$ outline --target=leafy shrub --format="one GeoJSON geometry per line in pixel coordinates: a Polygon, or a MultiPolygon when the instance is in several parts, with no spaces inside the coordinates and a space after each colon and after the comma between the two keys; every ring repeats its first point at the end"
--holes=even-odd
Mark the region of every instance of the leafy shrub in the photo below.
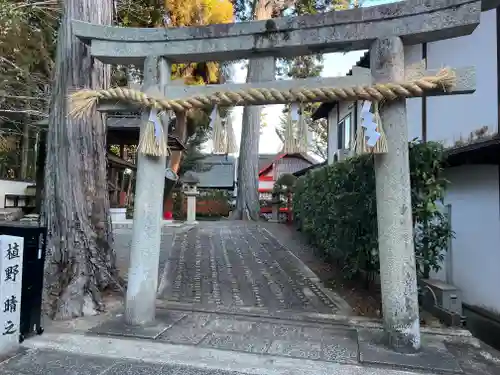
{"type": "MultiPolygon", "coordinates": [[[[363,272],[379,272],[375,177],[372,155],[361,155],[312,171],[297,180],[294,190],[293,205],[294,216],[300,224],[302,231],[307,234],[313,243],[323,251],[330,259],[335,260],[341,264],[347,277],[363,272]]],[[[439,208],[439,203],[443,199],[447,182],[443,177],[443,147],[438,143],[410,142],[409,159],[410,157],[412,207],[417,268],[420,276],[428,277],[430,269],[439,270],[447,242],[452,234],[446,217],[439,208]]]]}

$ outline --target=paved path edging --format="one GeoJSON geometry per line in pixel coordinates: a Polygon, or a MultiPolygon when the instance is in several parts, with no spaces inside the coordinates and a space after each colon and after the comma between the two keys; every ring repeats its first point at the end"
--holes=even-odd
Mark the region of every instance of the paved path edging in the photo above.
{"type": "Polygon", "coordinates": [[[289,249],[287,245],[282,242],[273,232],[266,228],[261,227],[263,231],[265,231],[268,233],[288,252],[292,259],[294,259],[297,266],[301,269],[303,273],[307,275],[316,285],[333,303],[347,315],[353,315],[353,311],[352,307],[348,304],[346,300],[342,298],[339,294],[328,288],[326,288],[316,274],[297,256],[289,249]]]}

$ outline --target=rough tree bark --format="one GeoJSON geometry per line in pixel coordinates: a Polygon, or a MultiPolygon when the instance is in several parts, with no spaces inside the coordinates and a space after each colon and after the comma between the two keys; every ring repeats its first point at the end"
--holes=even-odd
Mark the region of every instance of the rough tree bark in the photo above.
{"type": "Polygon", "coordinates": [[[103,308],[101,292],[109,287],[117,286],[118,277],[114,264],[114,253],[111,245],[112,235],[109,220],[109,201],[106,176],[106,134],[102,116],[96,113],[82,120],[75,120],[68,117],[67,96],[71,90],[78,88],[103,88],[109,85],[110,69],[89,56],[88,49],[72,35],[71,20],[76,19],[98,24],[111,24],[113,5],[112,0],[64,0],[63,4],[63,15],[58,35],[55,77],[50,107],[44,196],[44,219],[48,227],[48,235],[44,305],[47,314],[56,319],[61,319],[93,314],[103,308]]]}
{"type": "MultiPolygon", "coordinates": [[[[253,106],[249,107],[245,107],[243,111],[241,136],[237,178],[237,194],[236,207],[231,216],[232,220],[258,220],[260,207],[259,203],[258,182],[258,162],[259,144],[262,106],[253,106]]],[[[272,80],[275,78],[275,60],[272,56],[263,58],[256,58],[249,60],[247,78],[247,82],[252,82],[272,80]]],[[[274,5],[273,1],[261,0],[257,0],[254,20],[263,20],[272,18],[274,5]]]]}

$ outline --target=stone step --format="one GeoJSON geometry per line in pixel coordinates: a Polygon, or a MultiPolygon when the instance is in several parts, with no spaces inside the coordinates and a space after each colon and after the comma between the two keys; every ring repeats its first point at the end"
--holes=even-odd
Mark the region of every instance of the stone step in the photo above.
{"type": "MultiPolygon", "coordinates": [[[[386,346],[381,328],[371,325],[355,324],[340,326],[332,319],[327,323],[298,322],[287,318],[258,318],[217,312],[205,313],[170,309],[157,311],[155,323],[142,326],[131,326],[126,324],[122,315],[123,309],[117,304],[109,315],[80,318],[86,320],[63,328],[56,324],[48,326],[45,334],[27,339],[21,344],[24,348],[35,352],[37,366],[45,367],[44,358],[49,352],[60,357],[51,359],[48,364],[62,363],[70,357],[73,363],[95,363],[101,361],[111,364],[123,363],[137,371],[123,369],[122,375],[143,374],[138,366],[138,361],[155,369],[145,373],[152,374],[241,375],[245,374],[268,375],[282,374],[311,375],[329,374],[352,375],[400,375],[444,373],[475,374],[469,370],[481,367],[483,375],[497,375],[496,370],[500,361],[499,353],[464,337],[452,337],[450,329],[446,332],[441,330],[423,332],[421,352],[408,354],[393,351],[386,346]],[[175,365],[183,369],[179,373],[175,365]]],[[[0,364],[0,374],[13,375],[8,371],[4,371],[0,364]]],[[[71,372],[76,375],[89,373],[82,370],[71,372]]],[[[48,368],[42,373],[59,374],[48,368]]],[[[27,375],[33,374],[24,368],[21,372],[27,375]]],[[[114,374],[112,367],[103,373],[114,374]]],[[[4,370],[22,370],[16,366],[4,370]]]]}
{"type": "MultiPolygon", "coordinates": [[[[179,366],[184,369],[183,374],[218,375],[242,375],[246,374],[265,375],[318,375],[322,374],[357,375],[409,375],[409,371],[386,368],[363,367],[358,364],[347,364],[271,355],[260,355],[249,353],[209,348],[203,348],[186,345],[175,345],[163,342],[70,334],[52,334],[48,333],[23,342],[23,347],[36,350],[36,365],[43,368],[43,358],[46,354],[51,352],[58,357],[59,361],[69,358],[74,357],[73,363],[77,361],[81,363],[108,360],[110,364],[114,361],[129,363],[133,361],[140,361],[145,364],[160,366],[179,366]]],[[[12,364],[13,370],[27,370],[12,364]]],[[[433,374],[430,370],[419,374],[433,374]]],[[[132,372],[124,372],[119,375],[132,374],[132,372]]],[[[43,371],[46,373],[57,374],[50,371],[43,371]]],[[[50,358],[53,363],[58,359],[50,358]]],[[[83,370],[80,374],[87,374],[83,370]]]]}
{"type": "MultiPolygon", "coordinates": [[[[117,221],[113,221],[112,223],[113,229],[132,229],[133,227],[133,220],[131,219],[125,219],[127,220],[117,221]]],[[[180,221],[164,220],[162,220],[162,226],[165,227],[180,227],[184,225],[185,225],[185,223],[180,221]]]]}

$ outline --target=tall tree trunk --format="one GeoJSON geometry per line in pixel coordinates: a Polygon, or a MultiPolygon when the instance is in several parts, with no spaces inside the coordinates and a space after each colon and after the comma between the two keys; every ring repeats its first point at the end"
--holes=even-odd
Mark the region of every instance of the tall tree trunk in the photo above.
{"type": "MultiPolygon", "coordinates": [[[[262,106],[252,106],[250,107],[245,107],[243,111],[241,136],[237,178],[237,198],[236,207],[232,214],[231,218],[235,220],[258,220],[260,211],[258,187],[258,161],[260,130],[261,124],[262,106]]],[[[247,82],[254,82],[258,81],[271,80],[275,78],[275,63],[274,58],[256,58],[249,60],[247,78],[247,82]]],[[[254,20],[264,20],[272,17],[273,5],[273,1],[263,0],[257,0],[254,20]]]]}
{"type": "Polygon", "coordinates": [[[86,46],[72,35],[71,20],[75,19],[98,24],[111,24],[113,5],[112,0],[64,0],[63,5],[63,15],[58,35],[55,77],[49,116],[49,127],[47,137],[47,156],[45,180],[44,219],[48,227],[48,234],[44,307],[53,318],[61,319],[93,314],[103,309],[101,291],[118,284],[112,245],[112,236],[109,218],[109,198],[107,190],[106,169],[106,134],[102,116],[97,113],[81,120],[68,118],[67,97],[70,89],[81,88],[98,89],[109,86],[110,68],[91,58],[86,46]]]}
{"type": "Polygon", "coordinates": [[[36,194],[35,199],[36,211],[40,216],[42,212],[42,206],[45,189],[44,190],[45,168],[46,156],[47,144],[46,140],[47,138],[47,134],[45,130],[38,130],[37,135],[37,142],[36,165],[35,169],[36,171],[36,194]]]}
{"type": "MultiPolygon", "coordinates": [[[[174,131],[173,130],[172,135],[178,137],[180,141],[185,145],[188,137],[187,130],[187,112],[176,112],[176,123],[174,131]]],[[[176,174],[179,172],[182,160],[183,151],[172,151],[168,162],[169,168],[173,170],[176,174]]],[[[167,202],[170,200],[175,183],[174,181],[167,179],[165,180],[164,195],[164,212],[167,206],[167,202]]]]}
{"type": "Polygon", "coordinates": [[[29,119],[24,117],[23,126],[22,144],[21,153],[22,153],[21,158],[21,179],[27,179],[29,162],[29,148],[30,142],[29,119]]]}
{"type": "Polygon", "coordinates": [[[41,132],[42,131],[38,130],[34,132],[35,137],[33,149],[33,156],[31,160],[31,168],[34,175],[33,177],[36,181],[36,174],[38,162],[38,155],[40,148],[40,134],[41,132]]]}

